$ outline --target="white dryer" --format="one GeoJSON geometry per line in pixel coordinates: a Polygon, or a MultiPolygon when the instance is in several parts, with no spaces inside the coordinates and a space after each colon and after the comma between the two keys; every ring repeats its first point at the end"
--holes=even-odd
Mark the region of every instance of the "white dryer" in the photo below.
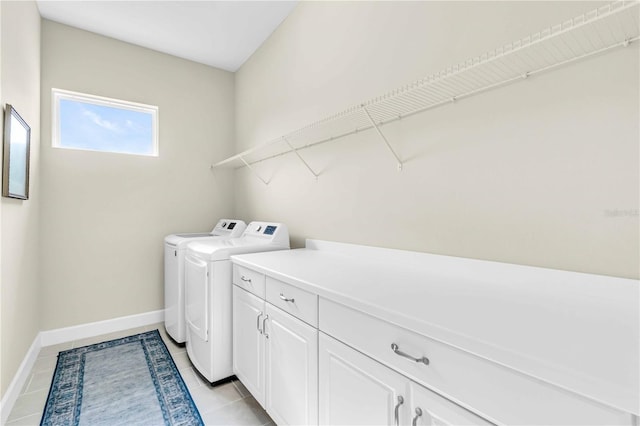
{"type": "Polygon", "coordinates": [[[164,289],[165,311],[165,328],[170,336],[178,343],[184,343],[186,339],[186,329],[184,313],[184,257],[188,243],[193,241],[226,239],[240,237],[246,228],[246,223],[240,220],[220,219],[211,232],[174,234],[166,236],[164,242],[164,289]]]}
{"type": "Polygon", "coordinates": [[[215,382],[233,375],[232,362],[232,265],[229,256],[237,254],[290,249],[289,235],[285,225],[278,223],[251,222],[241,237],[219,241],[200,241],[189,243],[185,260],[185,314],[187,326],[186,335],[186,344],[188,356],[195,367],[208,381],[215,382]]]}

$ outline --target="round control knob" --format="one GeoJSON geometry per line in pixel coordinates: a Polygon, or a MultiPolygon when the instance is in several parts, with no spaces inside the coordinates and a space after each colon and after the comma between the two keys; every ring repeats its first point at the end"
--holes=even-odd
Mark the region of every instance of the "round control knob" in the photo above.
{"type": "Polygon", "coordinates": [[[257,232],[261,231],[262,227],[263,226],[258,226],[256,230],[257,232]]]}
{"type": "Polygon", "coordinates": [[[223,228],[226,227],[227,223],[226,222],[222,222],[222,226],[223,228]]]}

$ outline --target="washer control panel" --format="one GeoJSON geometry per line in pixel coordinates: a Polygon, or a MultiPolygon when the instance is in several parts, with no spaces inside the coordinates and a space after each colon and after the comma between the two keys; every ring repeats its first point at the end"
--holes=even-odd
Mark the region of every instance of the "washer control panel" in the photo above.
{"type": "Polygon", "coordinates": [[[238,237],[242,235],[246,228],[246,223],[240,220],[226,219],[220,219],[212,231],[210,235],[221,236],[225,236],[233,238],[238,237]]]}

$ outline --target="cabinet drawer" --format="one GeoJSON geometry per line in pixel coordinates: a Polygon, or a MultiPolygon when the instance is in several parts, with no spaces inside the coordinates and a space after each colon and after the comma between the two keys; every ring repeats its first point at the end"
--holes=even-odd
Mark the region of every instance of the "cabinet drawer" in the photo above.
{"type": "Polygon", "coordinates": [[[270,303],[313,326],[317,328],[318,322],[318,314],[317,295],[305,291],[270,277],[266,277],[266,300],[270,303]]]}
{"type": "Polygon", "coordinates": [[[239,265],[233,264],[233,283],[238,286],[263,299],[265,298],[265,275],[261,273],[239,265]]]}
{"type": "Polygon", "coordinates": [[[507,424],[585,425],[604,424],[632,425],[632,416],[511,369],[379,319],[320,297],[319,304],[319,326],[320,330],[357,349],[421,384],[445,396],[460,405],[496,423],[507,424]],[[397,345],[396,350],[417,358],[428,357],[428,365],[404,357],[392,350],[392,343],[397,345]]]}

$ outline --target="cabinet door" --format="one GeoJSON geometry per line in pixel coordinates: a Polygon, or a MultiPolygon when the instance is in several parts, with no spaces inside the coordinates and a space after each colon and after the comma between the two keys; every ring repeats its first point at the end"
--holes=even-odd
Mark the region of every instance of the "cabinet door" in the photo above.
{"type": "Polygon", "coordinates": [[[317,395],[318,391],[318,331],[300,320],[268,303],[265,308],[268,318],[265,332],[267,388],[266,393],[267,401],[266,410],[278,425],[314,425],[318,423],[317,395]]]}
{"type": "Polygon", "coordinates": [[[261,332],[262,322],[264,315],[264,301],[242,289],[234,285],[233,290],[233,371],[259,403],[264,407],[265,403],[264,343],[264,339],[261,332]]]}
{"type": "Polygon", "coordinates": [[[322,425],[387,425],[408,424],[406,416],[408,401],[402,391],[406,388],[408,380],[399,374],[355,350],[320,332],[319,343],[319,420],[322,425]]]}
{"type": "Polygon", "coordinates": [[[410,421],[413,426],[425,426],[468,425],[490,425],[493,424],[479,417],[454,403],[427,389],[413,382],[409,382],[408,386],[411,403],[408,407],[410,408],[410,421]]]}

